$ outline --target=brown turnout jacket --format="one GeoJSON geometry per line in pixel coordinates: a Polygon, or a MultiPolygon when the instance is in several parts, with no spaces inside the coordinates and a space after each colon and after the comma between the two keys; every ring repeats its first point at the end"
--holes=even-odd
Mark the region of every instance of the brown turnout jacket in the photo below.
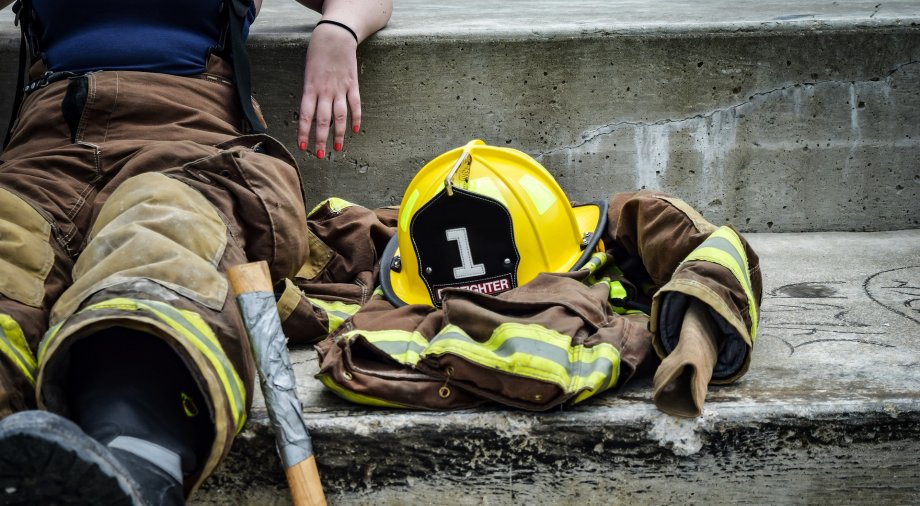
{"type": "Polygon", "coordinates": [[[643,366],[655,366],[658,357],[665,357],[676,345],[684,312],[692,297],[706,303],[722,334],[712,382],[731,383],[747,372],[756,331],[762,287],[758,259],[744,238],[729,226],[717,228],[681,200],[648,191],[617,194],[610,199],[608,225],[602,237],[606,250],[597,253],[582,271],[541,275],[526,285],[495,296],[454,289],[446,291],[442,309],[420,305],[393,307],[377,288],[380,253],[395,230],[396,209],[388,208],[374,211],[336,199],[323,202],[309,214],[310,259],[300,272],[281,286],[279,306],[287,335],[294,344],[316,342],[320,358],[319,379],[336,394],[355,402],[380,406],[432,409],[468,408],[488,400],[531,410],[545,410],[561,404],[579,402],[601,392],[624,385],[643,366]]]}

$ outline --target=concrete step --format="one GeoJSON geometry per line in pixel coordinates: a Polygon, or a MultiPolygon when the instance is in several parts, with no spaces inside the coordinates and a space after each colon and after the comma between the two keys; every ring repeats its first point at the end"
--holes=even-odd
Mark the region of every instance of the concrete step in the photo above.
{"type": "MultiPolygon", "coordinates": [[[[920,503],[920,339],[920,231],[826,233],[920,228],[920,10],[915,2],[780,0],[770,2],[602,0],[456,3],[398,0],[390,26],[360,48],[364,130],[346,139],[346,151],[325,161],[299,156],[309,201],[335,195],[371,206],[397,203],[411,176],[427,159],[476,137],[531,153],[553,172],[573,199],[589,200],[640,187],[658,188],[685,198],[716,223],[728,222],[747,232],[824,232],[749,235],[762,259],[766,292],[760,333],[750,373],[738,385],[712,389],[702,418],[684,421],[661,415],[653,406],[648,378],[573,409],[540,414],[492,408],[444,414],[364,409],[338,400],[313,379],[317,361],[311,349],[294,349],[305,418],[312,431],[326,491],[332,504],[519,503],[563,504],[656,503],[920,503]]],[[[287,0],[267,1],[250,39],[257,95],[275,134],[292,150],[305,47],[316,16],[287,0]]],[[[250,421],[229,458],[192,504],[287,504],[289,500],[259,398],[250,421]]],[[[0,12],[0,90],[12,90],[18,39],[8,9],[0,12]]],[[[0,92],[0,122],[6,119],[12,92],[0,92]]]]}
{"type": "MultiPolygon", "coordinates": [[[[751,234],[749,238],[762,259],[765,287],[761,324],[750,371],[738,384],[710,389],[703,417],[685,421],[661,414],[653,405],[648,378],[574,408],[538,414],[496,407],[448,413],[367,409],[341,401],[312,378],[318,366],[313,350],[297,349],[293,353],[305,418],[312,434],[323,483],[331,504],[682,504],[687,503],[802,504],[916,504],[920,499],[920,300],[920,230],[867,233],[751,234]]],[[[194,504],[287,504],[287,493],[260,398],[251,420],[228,460],[195,499],[194,504]]]]}
{"type": "MultiPolygon", "coordinates": [[[[494,144],[512,146],[534,155],[556,175],[573,200],[591,200],[638,187],[658,188],[686,198],[714,221],[727,221],[746,231],[888,230],[920,227],[920,11],[915,0],[834,2],[782,0],[768,2],[588,0],[563,4],[548,0],[517,2],[398,0],[389,27],[362,46],[360,74],[364,114],[363,133],[348,136],[344,153],[332,153],[328,162],[300,156],[309,201],[335,195],[371,206],[396,204],[413,173],[433,156],[478,137],[494,144]]],[[[255,90],[275,134],[295,152],[295,130],[306,43],[317,16],[290,0],[271,0],[254,27],[250,43],[254,64],[255,90]]],[[[8,8],[0,17],[0,121],[6,120],[12,88],[18,40],[8,8]]]]}

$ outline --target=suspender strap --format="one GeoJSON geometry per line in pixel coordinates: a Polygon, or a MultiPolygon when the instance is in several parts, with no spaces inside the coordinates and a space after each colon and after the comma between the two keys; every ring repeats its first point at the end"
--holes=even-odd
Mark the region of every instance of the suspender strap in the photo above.
{"type": "Polygon", "coordinates": [[[243,25],[249,11],[250,5],[250,0],[228,0],[229,7],[228,11],[229,23],[230,53],[232,61],[236,88],[242,110],[249,124],[250,133],[265,133],[265,128],[254,109],[251,97],[251,70],[250,63],[243,39],[243,25]]]}
{"type": "Polygon", "coordinates": [[[11,138],[14,125],[17,119],[19,110],[23,97],[23,93],[25,76],[27,63],[27,52],[25,36],[22,36],[20,47],[18,77],[7,130],[2,147],[6,147],[9,143],[11,138]]]}
{"type": "Polygon", "coordinates": [[[18,72],[16,87],[7,130],[2,147],[6,147],[10,141],[14,125],[17,119],[20,106],[24,95],[25,77],[28,71],[29,60],[27,38],[28,25],[31,19],[31,6],[24,6],[22,0],[17,0],[14,4],[12,8],[15,14],[16,24],[21,24],[21,37],[18,72]]]}

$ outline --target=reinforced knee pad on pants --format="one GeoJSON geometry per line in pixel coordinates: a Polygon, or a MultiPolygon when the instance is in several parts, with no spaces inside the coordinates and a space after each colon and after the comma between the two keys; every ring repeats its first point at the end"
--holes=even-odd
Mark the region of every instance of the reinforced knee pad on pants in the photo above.
{"type": "Polygon", "coordinates": [[[109,287],[142,279],[151,280],[189,299],[215,310],[223,306],[228,288],[226,279],[217,268],[227,243],[226,226],[212,205],[197,191],[185,184],[158,173],[147,173],[130,178],[115,190],[103,206],[90,234],[90,241],[73,267],[74,284],[59,298],[52,311],[52,324],[57,323],[76,311],[80,304],[92,294],[109,287]]]}
{"type": "Polygon", "coordinates": [[[44,282],[54,263],[54,253],[49,242],[51,235],[51,226],[38,211],[20,197],[0,187],[0,294],[15,301],[34,307],[40,307],[44,297],[44,282]]]}

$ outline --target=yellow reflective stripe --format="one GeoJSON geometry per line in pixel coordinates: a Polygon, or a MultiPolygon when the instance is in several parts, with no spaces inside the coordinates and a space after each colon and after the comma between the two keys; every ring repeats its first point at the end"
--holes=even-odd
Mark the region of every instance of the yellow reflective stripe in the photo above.
{"type": "Polygon", "coordinates": [[[326,200],[334,213],[338,213],[349,207],[356,205],[344,199],[333,197],[326,200]]]}
{"type": "Polygon", "coordinates": [[[318,378],[322,384],[339,396],[347,400],[355,403],[379,407],[402,408],[410,407],[395,403],[353,392],[344,388],[336,383],[329,375],[320,375],[318,378]]]}
{"type": "Polygon", "coordinates": [[[543,215],[556,204],[557,198],[544,182],[537,179],[529,173],[526,173],[518,179],[518,182],[530,199],[539,214],[543,215]]]}
{"type": "Polygon", "coordinates": [[[329,207],[333,214],[337,214],[347,208],[356,205],[341,198],[333,197],[322,201],[313,208],[308,215],[309,216],[313,215],[318,210],[325,205],[328,204],[329,207]]]}
{"type": "Polygon", "coordinates": [[[54,326],[49,329],[46,333],[39,345],[38,354],[38,362],[40,363],[44,361],[44,357],[48,347],[49,343],[53,341],[55,337],[62,327],[64,322],[61,322],[54,326]]]}
{"type": "Polygon", "coordinates": [[[494,178],[490,176],[474,178],[469,181],[469,191],[492,198],[502,204],[503,206],[508,207],[507,201],[496,183],[494,178]]]}
{"type": "Polygon", "coordinates": [[[609,281],[609,297],[612,299],[627,299],[627,292],[624,286],[620,281],[616,280],[617,281],[609,281]]]}
{"type": "Polygon", "coordinates": [[[733,230],[728,227],[722,226],[687,256],[684,262],[701,260],[715,263],[729,269],[742,287],[748,300],[748,306],[751,322],[750,337],[753,342],[756,338],[758,319],[758,313],[749,276],[748,261],[742,243],[733,230]]]}
{"type": "Polygon", "coordinates": [[[619,351],[609,343],[601,343],[591,347],[580,345],[572,346],[570,337],[537,324],[505,323],[496,328],[486,342],[481,343],[474,340],[457,326],[447,325],[432,340],[423,356],[453,354],[479,365],[518,376],[535,379],[558,385],[568,394],[586,389],[596,392],[606,390],[615,384],[619,371],[619,351]]]}
{"type": "Polygon", "coordinates": [[[405,205],[401,207],[399,214],[399,225],[401,230],[408,233],[408,228],[413,209],[416,202],[420,195],[419,191],[416,187],[410,195],[405,205]]]}
{"type": "MultiPolygon", "coordinates": [[[[91,311],[99,309],[117,309],[129,311],[134,311],[138,310],[138,306],[132,299],[122,298],[116,298],[92,305],[80,310],[80,314],[84,311],[91,311]]],[[[39,345],[38,356],[38,362],[41,363],[45,361],[45,357],[47,350],[67,320],[65,320],[48,329],[39,345]]]]}
{"type": "Polygon", "coordinates": [[[198,313],[178,309],[161,302],[153,301],[138,301],[139,307],[146,309],[156,315],[171,327],[177,330],[192,342],[206,357],[213,365],[227,393],[237,433],[241,431],[245,422],[245,390],[241,379],[230,362],[216,337],[198,313]]]}
{"type": "Polygon", "coordinates": [[[384,292],[382,288],[382,286],[377,286],[372,293],[372,297],[375,296],[382,297],[384,296],[384,292]]]}
{"type": "MultiPolygon", "coordinates": [[[[613,280],[609,282],[609,297],[613,300],[623,300],[627,299],[628,295],[624,285],[618,280],[613,280]]],[[[611,303],[611,307],[615,313],[622,315],[645,314],[643,311],[635,309],[628,309],[611,303]]]]}
{"type": "Polygon", "coordinates": [[[707,243],[724,250],[731,255],[737,262],[740,267],[743,274],[744,285],[748,288],[751,284],[748,269],[748,262],[743,245],[734,231],[730,227],[723,226],[713,232],[701,246],[707,245],[707,243]],[[724,242],[728,243],[727,248],[724,242]]]}
{"type": "Polygon", "coordinates": [[[605,265],[607,260],[607,256],[604,252],[593,253],[589,260],[578,270],[586,270],[592,274],[599,268],[605,265]]]}
{"type": "Polygon", "coordinates": [[[643,314],[649,316],[645,312],[635,309],[629,309],[618,306],[611,305],[611,307],[616,314],[623,315],[643,314]]]}
{"type": "MultiPolygon", "coordinates": [[[[599,284],[607,285],[609,292],[609,299],[616,300],[623,300],[627,298],[628,295],[623,283],[617,280],[612,280],[607,277],[605,277],[600,280],[594,280],[592,277],[592,286],[599,284]]],[[[634,309],[628,309],[615,305],[611,300],[610,306],[615,313],[622,315],[641,314],[645,314],[644,312],[634,309]]]]}
{"type": "MultiPolygon", "coordinates": [[[[197,348],[213,366],[227,394],[237,433],[241,430],[245,422],[245,390],[242,381],[227,357],[215,335],[200,316],[192,311],[180,310],[162,302],[121,298],[115,298],[88,306],[79,312],[112,309],[131,311],[143,311],[152,314],[171,328],[177,331],[197,348]]],[[[47,332],[40,346],[40,361],[44,359],[45,351],[58,334],[63,324],[59,324],[47,332]]]]}
{"type": "Polygon", "coordinates": [[[23,373],[30,383],[34,385],[35,381],[35,373],[37,366],[36,361],[28,345],[23,332],[20,326],[11,316],[4,314],[0,314],[0,352],[7,356],[19,370],[23,373]]]}
{"type": "Polygon", "coordinates": [[[399,363],[413,366],[418,363],[421,354],[429,343],[421,333],[399,330],[383,330],[377,331],[355,330],[345,333],[342,337],[348,341],[352,341],[359,335],[363,337],[374,346],[388,355],[399,363]]]}
{"type": "Polygon", "coordinates": [[[356,304],[350,304],[339,301],[327,301],[310,297],[305,297],[311,304],[326,313],[327,317],[327,321],[328,333],[331,333],[339,327],[342,323],[353,315],[359,310],[361,306],[356,304]]]}

